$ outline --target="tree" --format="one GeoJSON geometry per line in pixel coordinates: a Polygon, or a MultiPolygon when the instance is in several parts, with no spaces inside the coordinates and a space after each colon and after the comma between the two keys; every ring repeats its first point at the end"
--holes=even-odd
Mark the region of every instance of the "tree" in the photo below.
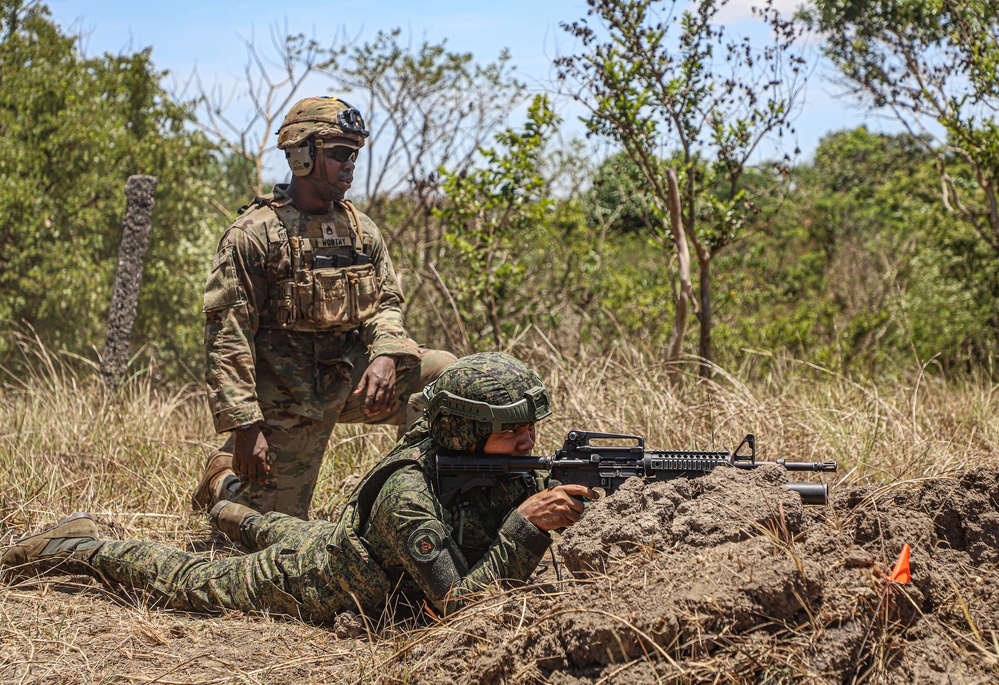
{"type": "MultiPolygon", "coordinates": [[[[585,19],[562,26],[582,44],[582,53],[556,59],[557,75],[565,90],[590,111],[586,121],[590,133],[615,141],[639,168],[660,216],[669,216],[670,188],[660,157],[663,150],[675,150],[681,185],[682,226],[663,223],[656,232],[664,248],[675,244],[682,253],[681,239],[686,236],[694,246],[699,268],[700,357],[711,361],[712,300],[710,266],[715,255],[745,234],[745,228],[759,210],[752,197],[741,184],[745,172],[763,142],[792,131],[790,123],[802,85],[802,59],[792,51],[798,31],[766,1],[755,13],[772,32],[770,42],[761,50],[754,49],[749,38],[727,38],[717,18],[726,1],[703,0],[676,17],[676,2],[649,0],[588,0],[588,15],[599,23],[595,28],[585,19]]],[[[773,178],[777,185],[787,176],[781,172],[773,178]]],[[[689,296],[689,289],[680,287],[680,297],[689,296]]]]}
{"type": "MultiPolygon", "coordinates": [[[[445,260],[444,226],[434,214],[445,202],[440,185],[442,169],[457,175],[469,172],[480,148],[490,141],[515,107],[523,102],[522,85],[514,77],[506,50],[492,63],[478,64],[471,53],[459,53],[447,49],[446,40],[439,43],[424,41],[415,46],[404,43],[401,30],[380,31],[372,41],[352,48],[345,57],[343,69],[330,75],[365,112],[371,134],[359,172],[364,209],[378,221],[393,247],[400,276],[408,279],[406,314],[438,294],[446,300],[448,290],[432,266],[445,260]]],[[[450,334],[449,345],[458,342],[450,334]]]]}
{"type": "MultiPolygon", "coordinates": [[[[489,142],[505,122],[510,112],[524,101],[523,85],[516,80],[505,50],[493,62],[477,63],[472,54],[449,51],[445,41],[435,43],[424,41],[414,46],[404,42],[401,29],[379,32],[372,41],[351,48],[345,55],[340,69],[328,73],[347,97],[364,111],[371,135],[358,171],[362,206],[379,224],[392,246],[399,276],[408,280],[406,314],[408,319],[421,308],[447,302],[451,294],[434,267],[447,261],[443,222],[435,215],[447,202],[440,174],[469,174],[481,148],[489,142]]],[[[468,344],[466,336],[449,330],[447,343],[460,350],[468,344]]],[[[423,338],[428,342],[436,337],[436,331],[426,330],[423,338]]]]}
{"type": "Polygon", "coordinates": [[[875,134],[862,128],[829,134],[821,140],[812,161],[795,169],[793,187],[777,220],[743,252],[723,255],[719,272],[720,314],[726,307],[753,315],[727,319],[718,329],[719,349],[734,352],[740,349],[785,350],[844,373],[890,373],[934,360],[934,365],[946,369],[982,364],[993,354],[999,337],[999,314],[994,305],[999,293],[999,274],[996,257],[968,224],[956,223],[945,212],[936,194],[940,186],[933,153],[910,134],[875,134]]]}
{"type": "Polygon", "coordinates": [[[196,71],[191,80],[195,87],[197,107],[202,116],[196,123],[221,149],[227,183],[239,186],[242,191],[226,196],[238,204],[229,206],[216,200],[215,206],[225,217],[231,217],[246,198],[265,194],[264,166],[266,157],[277,149],[273,136],[290,107],[300,98],[299,94],[307,79],[318,72],[333,72],[346,47],[336,36],[328,47],[302,34],[290,34],[273,26],[271,32],[272,52],[264,53],[252,38],[245,42],[247,55],[242,86],[226,94],[216,85],[205,87],[196,71]],[[239,124],[231,111],[240,99],[249,102],[251,109],[249,118],[239,124]]]}
{"type": "Polygon", "coordinates": [[[190,106],[172,102],[158,85],[162,75],[153,68],[150,51],[88,58],[77,53],[74,37],[62,34],[41,3],[0,0],[0,176],[5,180],[0,199],[0,319],[30,324],[46,341],[80,354],[102,341],[125,205],[123,185],[131,174],[154,174],[160,180],[134,340],[177,362],[200,357],[201,289],[212,246],[209,235],[206,175],[213,162],[212,149],[203,136],[190,131],[190,106]]]}
{"type": "Polygon", "coordinates": [[[448,51],[446,41],[438,43],[423,42],[416,49],[401,44],[401,29],[378,32],[373,41],[349,50],[343,70],[330,74],[349,93],[357,93],[368,115],[371,134],[369,160],[363,175],[363,193],[371,201],[402,191],[421,191],[434,185],[434,179],[441,166],[459,172],[469,169],[479,148],[489,140],[523,98],[520,94],[524,86],[513,77],[508,52],[502,51],[495,63],[476,64],[472,54],[448,51]]]}
{"type": "Polygon", "coordinates": [[[504,349],[512,332],[525,318],[548,304],[547,293],[536,290],[538,272],[547,271],[549,283],[554,285],[552,253],[558,241],[537,240],[555,203],[547,194],[547,182],[538,173],[546,137],[559,123],[546,98],[538,95],[531,105],[522,131],[508,129],[497,135],[497,147],[480,147],[483,164],[468,171],[445,171],[441,184],[448,201],[436,213],[445,228],[444,241],[454,251],[458,265],[449,281],[449,290],[464,333],[461,347],[468,351],[479,348],[481,339],[489,337],[495,349],[504,349]]]}
{"type": "MultiPolygon", "coordinates": [[[[646,190],[646,183],[639,168],[625,152],[619,152],[606,158],[595,170],[592,181],[591,194],[593,215],[590,219],[598,225],[608,221],[611,231],[647,234],[662,226],[665,219],[658,211],[654,199],[646,190]]],[[[665,174],[667,164],[663,160],[660,174],[665,174]]]]}
{"type": "Polygon", "coordinates": [[[967,221],[985,243],[999,256],[999,128],[994,117],[999,104],[999,3],[995,0],[878,0],[815,0],[801,15],[806,24],[823,32],[826,41],[823,50],[838,68],[845,86],[873,109],[886,109],[935,156],[942,181],[940,195],[946,211],[967,221]],[[947,134],[942,141],[923,123],[925,119],[935,120],[947,134]],[[969,187],[963,183],[957,170],[966,164],[975,182],[969,187]]]}

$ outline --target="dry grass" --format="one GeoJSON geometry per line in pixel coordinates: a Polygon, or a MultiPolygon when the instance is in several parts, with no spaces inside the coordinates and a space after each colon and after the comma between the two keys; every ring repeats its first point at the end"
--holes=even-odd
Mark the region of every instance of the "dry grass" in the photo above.
{"type": "Polygon", "coordinates": [[[643,434],[649,447],[731,450],[747,432],[756,433],[759,458],[767,460],[778,458],[813,461],[839,461],[842,482],[873,481],[881,482],[954,474],[980,462],[984,458],[999,457],[999,384],[965,379],[954,381],[927,376],[919,369],[903,380],[859,382],[789,358],[773,365],[774,370],[763,379],[749,382],[717,368],[712,381],[699,378],[693,361],[681,367],[679,382],[668,381],[668,368],[632,350],[620,350],[614,356],[565,362],[550,357],[543,363],[558,411],[558,429],[546,427],[544,448],[552,448],[562,436],[562,428],[586,428],[643,434]]]}
{"type": "MultiPolygon", "coordinates": [[[[540,367],[552,394],[557,417],[544,423],[538,452],[552,452],[573,427],[642,434],[650,447],[714,449],[733,448],[747,432],[756,433],[759,457],[840,462],[839,483],[876,483],[955,474],[981,462],[999,462],[999,385],[986,381],[928,376],[920,369],[897,381],[856,381],[794,360],[771,360],[769,376],[750,381],[718,369],[712,382],[697,377],[694,363],[685,364],[671,383],[667,368],[649,356],[623,347],[606,357],[566,360],[543,341],[536,346],[522,340],[517,351],[540,367]]],[[[32,371],[8,377],[0,392],[0,545],[74,510],[93,511],[113,536],[160,540],[182,547],[202,547],[209,534],[204,517],[188,513],[188,497],[204,458],[217,442],[200,388],[164,389],[156,386],[149,370],[136,372],[117,394],[104,392],[89,361],[55,354],[29,337],[15,334],[32,371]]],[[[409,632],[384,616],[375,639],[338,640],[327,630],[267,617],[194,617],[151,610],[138,598],[119,598],[91,584],[78,586],[51,580],[0,588],[0,682],[198,682],[378,682],[388,665],[426,643],[446,641],[463,626],[456,622],[409,632]]],[[[315,515],[329,517],[343,499],[348,477],[364,470],[394,443],[394,428],[340,426],[333,435],[315,502],[315,515]]],[[[996,653],[991,637],[978,635],[973,626],[955,641],[996,653]]],[[[780,663],[779,646],[762,645],[757,661],[780,663]]],[[[623,663],[622,672],[640,666],[623,663]]]]}

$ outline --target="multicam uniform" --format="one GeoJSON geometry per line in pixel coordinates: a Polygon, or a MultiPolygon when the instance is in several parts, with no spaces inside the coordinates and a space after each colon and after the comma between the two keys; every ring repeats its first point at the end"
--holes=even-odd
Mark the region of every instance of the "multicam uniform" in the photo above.
{"type": "Polygon", "coordinates": [[[378,611],[395,587],[419,601],[426,597],[438,611],[448,612],[461,605],[463,596],[498,579],[526,581],[550,544],[550,536],[525,519],[515,508],[540,485],[533,479],[517,478],[490,488],[479,487],[447,504],[439,501],[435,467],[436,445],[421,421],[402,443],[365,477],[355,490],[337,522],[305,521],[274,512],[262,515],[251,537],[262,551],[217,562],[153,542],[102,542],[88,563],[107,580],[149,592],[155,604],[189,611],[242,610],[287,614],[318,622],[330,621],[343,610],[378,611]]]}
{"type": "MultiPolygon", "coordinates": [[[[206,378],[216,431],[223,432],[262,421],[262,431],[268,442],[272,472],[266,484],[250,483],[229,498],[261,511],[282,511],[305,519],[331,430],[336,422],[405,424],[413,422],[423,412],[420,390],[455,359],[450,353],[422,349],[405,334],[400,306],[403,301],[392,263],[377,226],[346,201],[332,203],[329,214],[304,214],[293,205],[284,185],[277,185],[272,196],[260,198],[229,227],[221,239],[206,286],[205,303],[206,378]],[[352,395],[372,358],[388,354],[397,357],[396,405],[384,414],[368,417],[363,410],[364,394],[352,395]]],[[[233,436],[220,450],[233,452],[233,436]]]]}

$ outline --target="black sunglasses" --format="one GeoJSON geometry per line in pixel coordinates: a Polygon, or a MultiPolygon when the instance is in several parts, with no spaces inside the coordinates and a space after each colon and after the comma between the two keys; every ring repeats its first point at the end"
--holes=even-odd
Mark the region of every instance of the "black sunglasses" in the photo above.
{"type": "Polygon", "coordinates": [[[327,148],[324,148],[326,157],[334,160],[340,163],[345,163],[348,159],[351,161],[356,161],[357,157],[358,149],[347,146],[338,145],[327,148]]]}

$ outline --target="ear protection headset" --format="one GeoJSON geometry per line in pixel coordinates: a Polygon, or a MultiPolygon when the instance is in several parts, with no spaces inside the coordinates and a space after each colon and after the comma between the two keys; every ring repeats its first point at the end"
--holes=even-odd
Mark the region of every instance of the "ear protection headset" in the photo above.
{"type": "Polygon", "coordinates": [[[292,171],[295,176],[308,176],[312,170],[315,157],[315,145],[313,139],[309,138],[302,146],[290,147],[285,150],[286,158],[292,171]]]}
{"type": "MultiPolygon", "coordinates": [[[[289,148],[285,150],[286,157],[293,172],[297,176],[307,176],[311,171],[314,161],[319,154],[318,150],[326,147],[324,139],[309,138],[306,142],[299,146],[289,148]]],[[[349,159],[353,161],[357,158],[358,148],[340,143],[335,143],[329,148],[333,151],[340,149],[340,155],[325,153],[342,164],[349,159]],[[352,153],[348,156],[343,154],[343,149],[352,153]]],[[[325,179],[325,169],[321,170],[325,179]]]]}

